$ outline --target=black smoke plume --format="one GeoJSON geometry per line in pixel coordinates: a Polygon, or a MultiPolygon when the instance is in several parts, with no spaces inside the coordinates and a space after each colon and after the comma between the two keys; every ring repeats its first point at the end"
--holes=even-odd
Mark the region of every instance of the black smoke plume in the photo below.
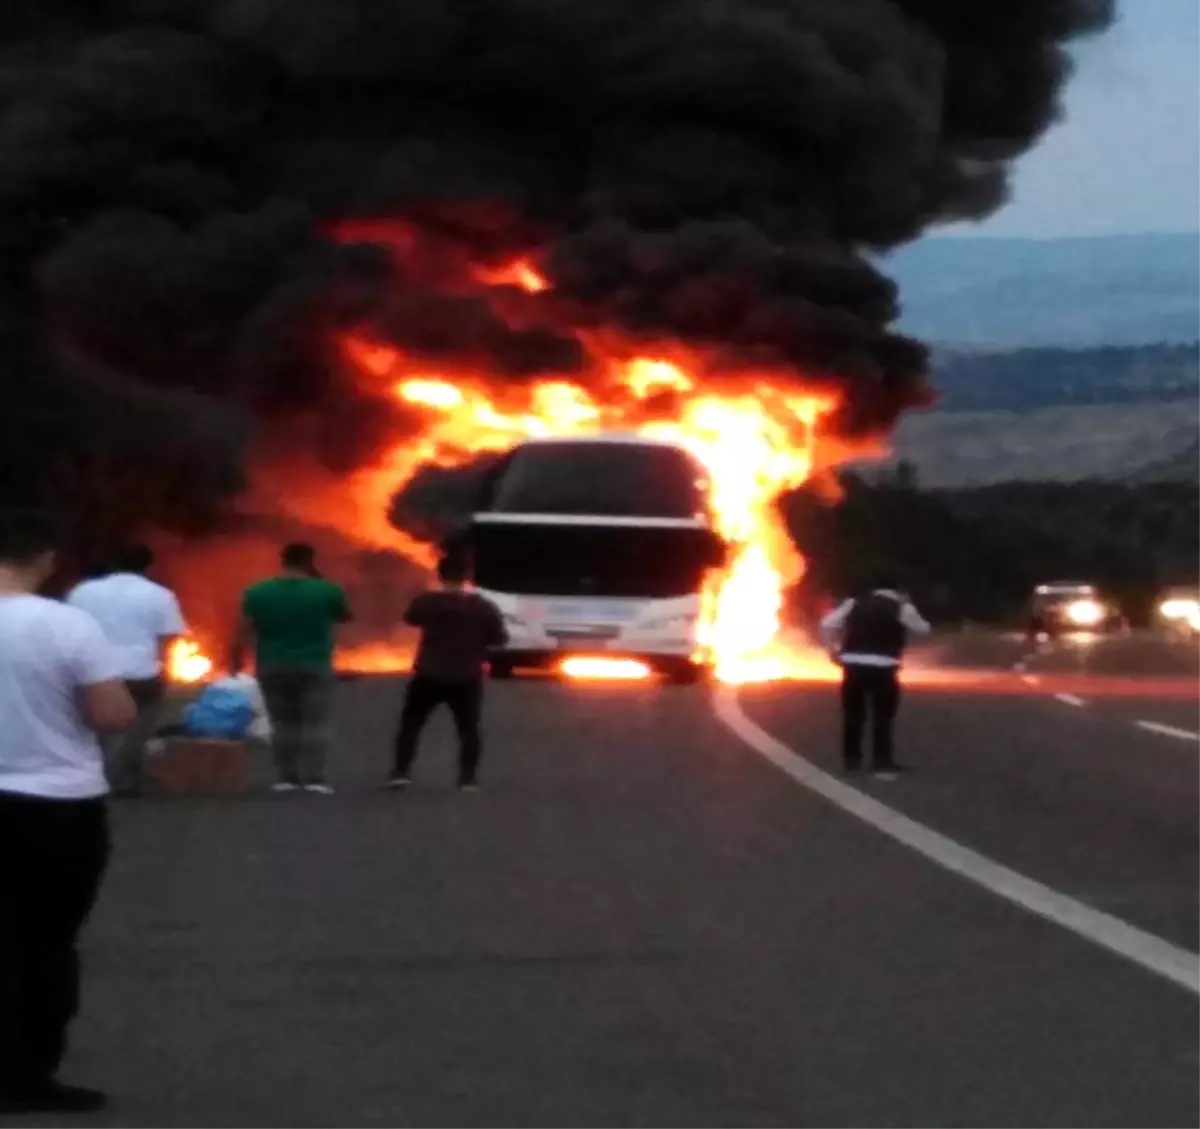
{"type": "Polygon", "coordinates": [[[49,500],[107,525],[206,525],[241,484],[241,448],[305,420],[305,456],[341,471],[363,463],[410,421],[344,380],[334,343],[341,329],[368,326],[413,356],[487,368],[511,381],[549,372],[589,377],[573,331],[592,326],[618,327],[634,340],[683,339],[704,351],[714,374],[747,365],[816,374],[844,389],[844,430],[882,429],[925,395],[925,347],[891,331],[898,294],[867,259],[944,221],[987,216],[1004,200],[1010,166],[1054,120],[1070,65],[1065,45],[1112,20],[1110,0],[324,0],[45,0],[7,6],[0,18],[0,325],[4,338],[0,479],[9,498],[49,500]],[[469,284],[462,263],[497,263],[530,252],[553,286],[515,325],[469,284]],[[343,220],[402,219],[417,250],[402,264],[384,248],[336,234],[343,220]]]}

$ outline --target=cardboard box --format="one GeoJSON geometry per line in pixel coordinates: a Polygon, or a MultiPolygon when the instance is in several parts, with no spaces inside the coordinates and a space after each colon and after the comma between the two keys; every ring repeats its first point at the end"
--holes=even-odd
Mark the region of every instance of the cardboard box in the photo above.
{"type": "Polygon", "coordinates": [[[147,757],[145,768],[146,791],[159,794],[218,795],[236,795],[246,793],[253,784],[253,750],[251,742],[228,740],[178,737],[166,740],[162,751],[147,757]]]}

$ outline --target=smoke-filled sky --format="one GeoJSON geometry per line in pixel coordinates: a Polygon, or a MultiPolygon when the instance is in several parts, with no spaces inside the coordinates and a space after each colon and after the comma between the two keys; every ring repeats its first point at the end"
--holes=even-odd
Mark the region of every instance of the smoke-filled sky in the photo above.
{"type": "Polygon", "coordinates": [[[0,440],[8,488],[62,495],[64,483],[128,480],[120,495],[128,520],[189,517],[232,485],[233,428],[210,405],[233,404],[256,421],[254,442],[296,449],[327,465],[348,468],[366,460],[406,422],[347,385],[331,344],[342,331],[366,327],[414,356],[522,380],[549,373],[591,379],[576,333],[602,327],[640,343],[686,340],[723,379],[754,367],[838,385],[846,429],[883,428],[924,395],[925,349],[890,330],[898,297],[863,254],[915,238],[931,224],[990,214],[1005,200],[1009,167],[1054,121],[1069,68],[1067,45],[1111,19],[1111,0],[613,0],[574,5],[552,0],[45,0],[0,14],[0,307],[15,359],[4,370],[9,411],[0,440]],[[553,288],[506,313],[474,280],[471,264],[497,264],[517,253],[532,253],[553,288]],[[399,259],[347,234],[339,220],[399,217],[409,246],[399,259]]]}
{"type": "Polygon", "coordinates": [[[1017,166],[1010,203],[981,225],[954,227],[952,235],[1047,237],[1196,231],[1200,222],[1200,7],[1194,0],[1119,0],[1117,22],[1109,33],[1086,41],[1073,50],[1078,72],[1064,93],[1065,116],[1017,166]]]}

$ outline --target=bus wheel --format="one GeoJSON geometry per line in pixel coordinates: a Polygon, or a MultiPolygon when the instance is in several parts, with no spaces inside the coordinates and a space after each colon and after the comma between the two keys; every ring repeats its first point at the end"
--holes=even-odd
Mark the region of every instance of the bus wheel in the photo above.
{"type": "Polygon", "coordinates": [[[508,680],[512,678],[514,670],[512,663],[506,660],[493,660],[490,664],[490,675],[493,680],[508,680]]]}

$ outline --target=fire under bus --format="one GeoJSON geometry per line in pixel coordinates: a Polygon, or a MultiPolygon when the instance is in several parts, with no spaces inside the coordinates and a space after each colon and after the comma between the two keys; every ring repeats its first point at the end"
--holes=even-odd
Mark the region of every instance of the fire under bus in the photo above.
{"type": "Polygon", "coordinates": [[[509,632],[509,645],[493,657],[493,677],[509,677],[518,668],[556,668],[581,677],[639,677],[655,671],[681,683],[699,680],[710,671],[713,657],[704,642],[704,622],[717,572],[725,562],[728,548],[713,527],[708,476],[700,461],[676,443],[640,435],[610,433],[585,437],[529,440],[508,453],[487,478],[469,532],[477,590],[500,609],[509,632]]]}

